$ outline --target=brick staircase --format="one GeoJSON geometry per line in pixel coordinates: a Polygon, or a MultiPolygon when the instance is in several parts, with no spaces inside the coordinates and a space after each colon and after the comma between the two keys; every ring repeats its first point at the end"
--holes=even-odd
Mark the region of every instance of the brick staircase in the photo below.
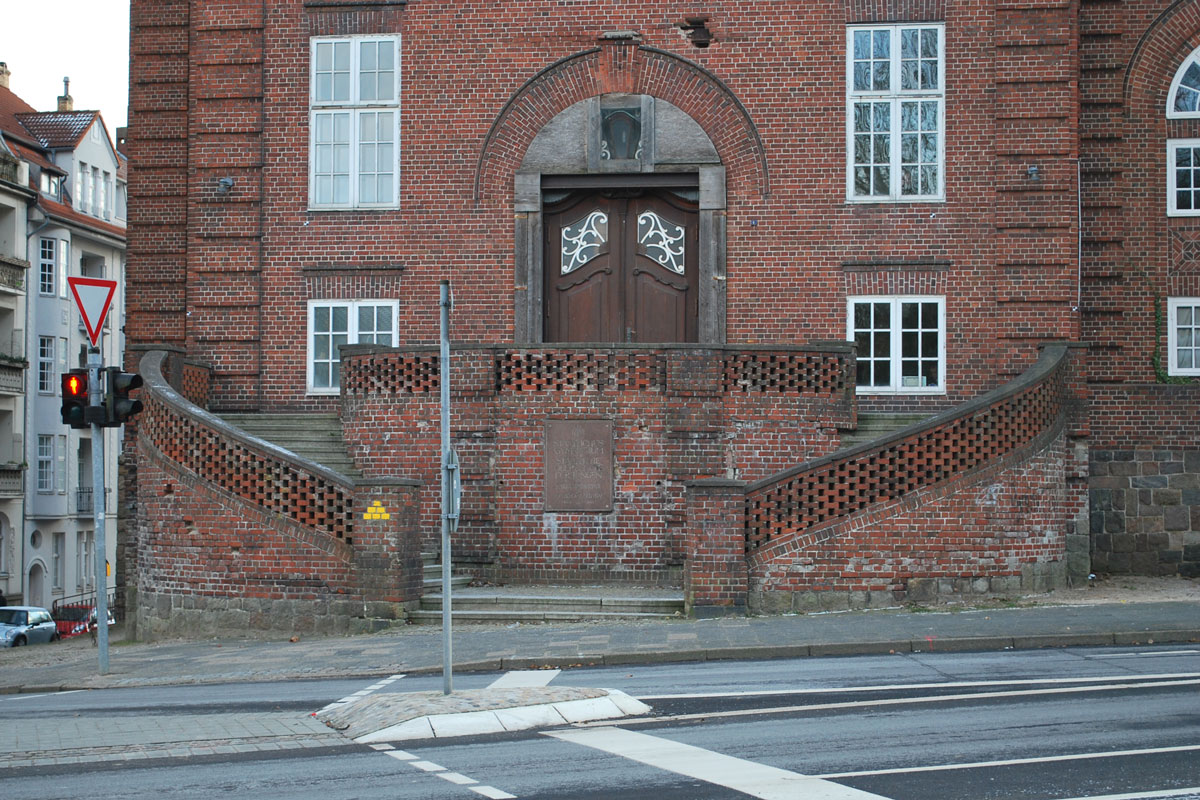
{"type": "Polygon", "coordinates": [[[920,422],[928,418],[929,414],[913,413],[858,413],[858,425],[857,429],[841,432],[841,449],[846,449],[882,438],[909,426],[920,422]]]}
{"type": "Polygon", "coordinates": [[[238,428],[251,436],[261,439],[321,465],[332,471],[350,478],[357,478],[362,476],[348,456],[339,417],[335,414],[300,413],[266,414],[230,414],[219,414],[225,422],[238,428]]]}

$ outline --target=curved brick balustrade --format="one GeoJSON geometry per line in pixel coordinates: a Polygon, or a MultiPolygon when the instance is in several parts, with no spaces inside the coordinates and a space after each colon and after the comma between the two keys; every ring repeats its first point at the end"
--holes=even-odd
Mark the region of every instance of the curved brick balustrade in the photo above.
{"type": "Polygon", "coordinates": [[[1056,424],[1061,424],[1065,404],[1064,375],[1069,360],[1066,346],[1046,347],[1035,365],[1018,379],[971,402],[893,434],[882,441],[870,442],[802,465],[747,487],[746,505],[746,548],[749,553],[784,536],[806,533],[826,523],[854,514],[867,508],[943,482],[1001,458],[1051,432],[1056,424]]]}
{"type": "Polygon", "coordinates": [[[739,610],[745,606],[768,611],[891,604],[898,599],[930,599],[937,594],[1000,592],[1050,583],[1063,573],[1066,535],[1073,534],[1084,507],[1086,463],[1066,440],[1087,434],[1078,401],[1083,392],[1070,345],[1046,345],[1037,363],[1016,380],[970,402],[880,440],[832,453],[751,484],[728,480],[694,481],[688,491],[688,562],[684,583],[690,604],[698,613],[739,610]]]}
{"type": "Polygon", "coordinates": [[[163,376],[167,352],[151,351],[141,361],[144,409],[138,423],[138,598],[139,634],[148,639],[161,635],[207,633],[221,616],[203,612],[223,611],[247,629],[335,632],[371,629],[403,617],[404,609],[419,601],[421,571],[416,522],[416,481],[392,478],[356,482],[283,449],[250,436],[186,400],[163,376]]]}

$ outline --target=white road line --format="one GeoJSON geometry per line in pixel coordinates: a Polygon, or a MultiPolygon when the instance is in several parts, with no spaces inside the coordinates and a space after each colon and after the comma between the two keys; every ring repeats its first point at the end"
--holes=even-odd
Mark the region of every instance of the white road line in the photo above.
{"type": "Polygon", "coordinates": [[[446,768],[435,763],[421,760],[409,762],[411,766],[427,772],[439,772],[446,771],[446,768]]]}
{"type": "Polygon", "coordinates": [[[361,699],[379,690],[404,677],[404,674],[395,674],[364,689],[330,703],[321,709],[318,713],[327,711],[356,702],[361,699]]]}
{"type": "Polygon", "coordinates": [[[817,694],[951,688],[967,688],[999,686],[1061,685],[1098,683],[1134,680],[1144,681],[1155,680],[1172,680],[1200,678],[1200,673],[1173,673],[1132,676],[1128,674],[1092,677],[1031,679],[996,681],[969,681],[911,684],[893,684],[839,687],[822,687],[803,689],[788,689],[701,693],[689,693],[654,695],[639,695],[638,699],[645,701],[669,699],[689,699],[817,694]]]}
{"type": "Polygon", "coordinates": [[[557,669],[549,669],[545,670],[519,670],[509,671],[494,681],[488,688],[511,688],[540,687],[548,685],[561,671],[557,669]]]}
{"type": "Polygon", "coordinates": [[[386,750],[387,755],[401,761],[414,761],[418,759],[416,755],[400,750],[386,750]]]}
{"type": "Polygon", "coordinates": [[[1200,751],[1200,745],[1187,745],[1156,748],[1071,754],[979,762],[967,762],[963,763],[874,770],[867,770],[825,774],[813,776],[825,779],[841,779],[846,778],[972,769],[1097,759],[1200,751]]]}
{"type": "Polygon", "coordinates": [[[701,719],[713,719],[858,708],[878,707],[965,701],[1014,697],[1100,692],[1148,688],[1183,686],[1200,684],[1200,680],[1179,680],[1173,681],[1139,682],[1100,685],[1096,686],[1072,686],[1055,688],[939,695],[904,698],[897,698],[761,708],[637,718],[579,723],[581,727],[601,727],[619,724],[625,726],[644,724],[654,724],[701,719]]]}
{"type": "Polygon", "coordinates": [[[1184,789],[1152,791],[1114,795],[1095,796],[1065,799],[1068,800],[1157,800],[1169,798],[1190,797],[1200,797],[1200,787],[1193,787],[1184,789]]]}
{"type": "Polygon", "coordinates": [[[469,785],[478,783],[476,780],[455,772],[440,772],[436,773],[437,777],[444,779],[452,783],[460,785],[469,785]]]}
{"type": "Polygon", "coordinates": [[[1096,654],[1092,657],[1100,659],[1113,659],[1135,657],[1158,657],[1200,654],[1200,650],[1178,650],[1176,651],[1145,652],[1107,654],[1096,654]]]}
{"type": "Polygon", "coordinates": [[[490,786],[469,786],[467,788],[476,793],[493,800],[516,800],[517,796],[513,795],[490,786]]]}
{"type": "Polygon", "coordinates": [[[660,769],[734,790],[764,800],[887,800],[881,796],[813,777],[722,754],[670,740],[619,728],[546,731],[544,735],[600,750],[660,769]]]}
{"type": "Polygon", "coordinates": [[[69,690],[59,692],[35,694],[8,695],[1,699],[13,701],[42,698],[50,696],[58,696],[82,692],[83,690],[69,690]]]}

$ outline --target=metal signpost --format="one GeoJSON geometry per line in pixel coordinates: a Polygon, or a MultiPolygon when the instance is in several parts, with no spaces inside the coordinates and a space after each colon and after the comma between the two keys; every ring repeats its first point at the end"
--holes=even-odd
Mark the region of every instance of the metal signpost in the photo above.
{"type": "Polygon", "coordinates": [[[87,403],[83,406],[79,383],[82,371],[72,370],[63,376],[63,422],[74,428],[85,429],[90,427],[92,434],[92,456],[93,514],[95,534],[96,636],[100,675],[107,674],[109,669],[108,588],[106,530],[106,491],[104,469],[104,428],[119,426],[142,409],[140,401],[130,400],[126,393],[142,384],[141,376],[122,372],[116,367],[105,369],[100,345],[104,320],[109,310],[117,285],[116,281],[92,278],[70,277],[68,283],[84,322],[90,341],[86,374],[87,388],[87,403]]]}
{"type": "Polygon", "coordinates": [[[441,402],[441,443],[439,456],[441,465],[441,526],[443,663],[444,695],[450,695],[453,689],[452,661],[451,536],[457,529],[461,491],[461,485],[457,456],[450,443],[450,378],[449,313],[453,304],[449,280],[442,280],[440,286],[440,341],[439,378],[441,402]]]}

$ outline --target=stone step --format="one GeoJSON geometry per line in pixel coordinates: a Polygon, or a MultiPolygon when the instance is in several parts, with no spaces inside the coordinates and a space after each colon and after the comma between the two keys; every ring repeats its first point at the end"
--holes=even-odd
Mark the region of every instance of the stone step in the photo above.
{"type": "MultiPolygon", "coordinates": [[[[493,623],[571,621],[638,619],[667,619],[682,616],[682,610],[678,614],[658,613],[612,612],[590,611],[517,610],[513,609],[491,610],[460,610],[456,608],[452,611],[452,617],[455,622],[489,622],[493,623]]],[[[423,609],[410,613],[409,620],[415,624],[440,625],[442,620],[442,612],[423,609]]]]}
{"type": "MultiPolygon", "coordinates": [[[[435,578],[431,576],[427,573],[423,580],[423,591],[425,594],[442,592],[442,581],[440,567],[435,578]]],[[[472,579],[470,576],[462,575],[452,575],[451,580],[451,585],[453,589],[462,588],[469,585],[472,579]]]]}
{"type": "MultiPolygon", "coordinates": [[[[469,592],[453,594],[453,618],[458,619],[460,614],[472,619],[520,620],[534,618],[557,619],[572,619],[630,617],[665,617],[682,616],[685,608],[682,596],[635,597],[637,596],[497,593],[493,594],[476,589],[469,592]]],[[[423,596],[419,611],[431,613],[440,619],[442,607],[442,595],[434,593],[423,596]]]]}
{"type": "Polygon", "coordinates": [[[840,440],[841,450],[886,437],[904,428],[927,419],[929,415],[920,413],[859,413],[858,418],[858,426],[855,430],[842,432],[840,440]]]}
{"type": "Polygon", "coordinates": [[[231,414],[220,415],[223,420],[247,434],[288,450],[303,458],[313,461],[333,471],[351,478],[359,477],[360,473],[348,456],[344,442],[340,420],[336,414],[231,414]]]}

